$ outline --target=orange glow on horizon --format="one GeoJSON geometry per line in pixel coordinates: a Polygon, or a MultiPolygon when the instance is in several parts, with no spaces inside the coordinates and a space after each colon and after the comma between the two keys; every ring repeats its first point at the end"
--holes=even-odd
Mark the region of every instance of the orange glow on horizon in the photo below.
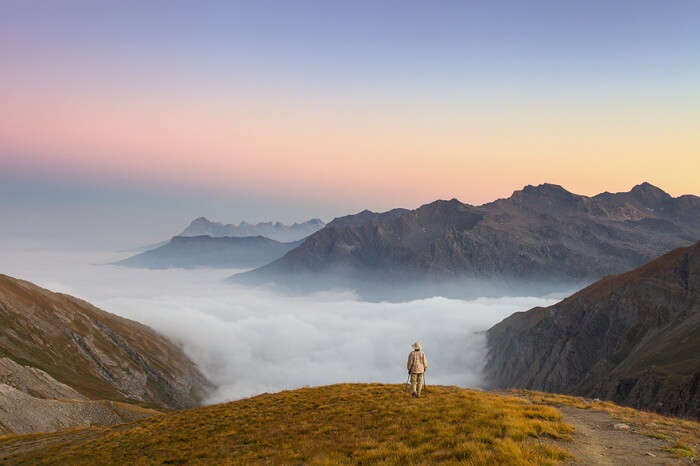
{"type": "Polygon", "coordinates": [[[581,194],[626,190],[646,179],[675,195],[700,192],[700,133],[693,124],[692,113],[669,122],[664,114],[637,119],[634,113],[593,111],[560,119],[552,108],[498,114],[494,112],[483,117],[391,112],[363,113],[350,106],[331,109],[284,106],[271,101],[245,100],[211,103],[178,99],[145,98],[145,94],[125,95],[75,94],[4,96],[11,124],[0,125],[0,149],[6,154],[0,162],[6,169],[18,166],[97,177],[104,176],[146,183],[154,177],[168,183],[226,191],[227,185],[249,186],[275,193],[293,192],[313,197],[366,200],[377,199],[408,207],[437,198],[457,198],[477,205],[504,196],[528,183],[553,182],[581,194]]]}

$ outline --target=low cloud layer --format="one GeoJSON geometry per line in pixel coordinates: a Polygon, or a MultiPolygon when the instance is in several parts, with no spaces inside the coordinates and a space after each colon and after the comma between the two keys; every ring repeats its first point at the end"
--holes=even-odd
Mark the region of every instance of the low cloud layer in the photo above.
{"type": "Polygon", "coordinates": [[[219,388],[209,401],[216,402],[285,389],[339,382],[403,382],[406,378],[405,362],[412,342],[420,340],[429,358],[430,368],[426,376],[427,383],[479,387],[485,353],[484,330],[514,312],[553,303],[557,298],[512,297],[482,298],[469,301],[436,298],[400,303],[372,303],[360,301],[350,292],[325,293],[302,297],[281,296],[270,291],[221,283],[231,270],[140,270],[93,264],[115,259],[104,255],[15,250],[6,252],[3,273],[26,279],[51,289],[76,295],[110,312],[139,321],[182,343],[187,353],[219,388]]]}

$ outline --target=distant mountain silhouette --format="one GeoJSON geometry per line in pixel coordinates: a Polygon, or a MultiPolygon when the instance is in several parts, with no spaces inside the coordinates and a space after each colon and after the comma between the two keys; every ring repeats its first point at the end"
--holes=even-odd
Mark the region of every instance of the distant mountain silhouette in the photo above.
{"type": "Polygon", "coordinates": [[[199,217],[191,222],[190,225],[178,236],[189,236],[234,237],[261,236],[282,242],[290,242],[299,240],[319,230],[325,226],[325,223],[319,219],[312,219],[302,223],[295,223],[291,225],[286,225],[279,222],[266,222],[255,224],[250,224],[244,221],[237,225],[231,224],[225,224],[218,222],[213,222],[204,217],[199,217]]]}
{"type": "Polygon", "coordinates": [[[690,244],[700,238],[700,198],[689,194],[675,198],[648,183],[642,183],[628,192],[600,194],[592,197],[574,194],[557,185],[527,186],[510,197],[479,206],[471,206],[454,199],[447,201],[439,200],[413,210],[397,209],[383,213],[363,212],[334,220],[277,261],[253,271],[234,276],[232,280],[247,282],[310,283],[310,277],[336,285],[357,281],[372,284],[442,283],[465,279],[480,280],[584,283],[638,266],[673,248],[690,244]]]}
{"type": "Polygon", "coordinates": [[[196,236],[192,237],[176,236],[165,244],[152,250],[141,253],[120,261],[115,264],[132,267],[158,269],[175,268],[215,267],[220,268],[250,268],[260,266],[279,258],[299,245],[300,241],[284,243],[260,236],[244,237],[224,237],[196,236]]]}
{"type": "Polygon", "coordinates": [[[700,241],[693,246],[677,249],[633,271],[605,278],[552,306],[516,313],[488,330],[489,359],[485,372],[492,387],[516,387],[597,397],[640,408],[649,409],[672,415],[700,418],[700,241]]]}

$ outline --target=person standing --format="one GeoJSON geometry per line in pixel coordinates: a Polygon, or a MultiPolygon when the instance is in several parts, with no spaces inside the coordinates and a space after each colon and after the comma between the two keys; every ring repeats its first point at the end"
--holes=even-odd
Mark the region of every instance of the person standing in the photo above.
{"type": "Polygon", "coordinates": [[[409,355],[407,365],[409,375],[410,373],[410,377],[412,392],[412,397],[419,398],[423,387],[424,373],[428,366],[427,358],[419,342],[415,342],[412,346],[413,350],[409,355]]]}

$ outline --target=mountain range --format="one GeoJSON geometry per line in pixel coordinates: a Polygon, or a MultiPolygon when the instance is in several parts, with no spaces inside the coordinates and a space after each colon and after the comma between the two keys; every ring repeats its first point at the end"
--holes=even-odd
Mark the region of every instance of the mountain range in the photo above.
{"type": "Polygon", "coordinates": [[[199,217],[192,221],[189,225],[179,236],[196,236],[229,237],[261,236],[281,242],[290,242],[297,241],[323,228],[326,224],[319,219],[315,218],[302,223],[295,223],[291,225],[286,225],[279,222],[263,222],[255,224],[250,224],[244,221],[240,222],[238,225],[213,222],[204,217],[199,217]]]}
{"type": "Polygon", "coordinates": [[[146,251],[115,263],[122,266],[157,269],[176,268],[213,267],[228,268],[254,268],[273,261],[299,245],[300,241],[284,243],[260,236],[236,237],[184,236],[176,236],[164,244],[151,250],[146,251]]]}
{"type": "Polygon", "coordinates": [[[700,419],[700,241],[689,247],[677,249],[635,270],[605,278],[552,306],[514,314],[488,330],[489,355],[486,372],[490,386],[494,388],[516,387],[595,397],[663,413],[700,419]]]}
{"type": "Polygon", "coordinates": [[[382,213],[366,211],[335,219],[278,260],[252,271],[232,276],[231,281],[250,283],[272,282],[291,287],[325,287],[354,285],[360,290],[379,293],[400,284],[416,293],[462,294],[469,288],[465,283],[473,283],[481,296],[489,286],[516,287],[522,284],[547,284],[544,289],[551,290],[554,284],[571,287],[591,282],[609,274],[619,273],[640,265],[671,249],[690,244],[700,238],[700,198],[693,195],[674,197],[648,183],[642,183],[625,192],[587,196],[574,194],[557,185],[526,186],[509,197],[478,206],[463,203],[455,199],[435,201],[413,210],[397,209],[382,213]]]}
{"type": "Polygon", "coordinates": [[[137,419],[155,414],[154,409],[174,409],[198,406],[212,386],[177,345],[142,324],[107,313],[78,298],[44,289],[25,281],[0,274],[0,433],[47,431],[78,425],[111,424],[137,419]]]}

